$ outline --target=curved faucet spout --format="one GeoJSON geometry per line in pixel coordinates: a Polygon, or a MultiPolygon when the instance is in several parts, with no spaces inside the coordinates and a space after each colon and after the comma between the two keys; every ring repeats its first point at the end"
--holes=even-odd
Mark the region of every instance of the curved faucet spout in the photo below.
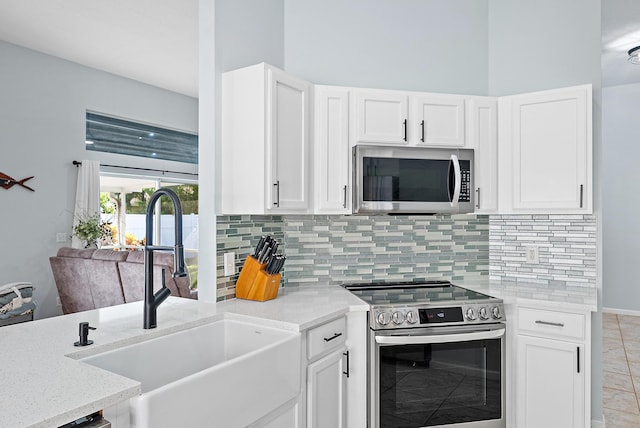
{"type": "Polygon", "coordinates": [[[144,248],[145,288],[144,315],[144,329],[156,328],[157,324],[157,307],[170,295],[170,291],[165,284],[164,271],[163,269],[162,288],[154,294],[153,289],[154,280],[153,279],[153,254],[155,250],[166,251],[172,251],[174,254],[174,268],[173,277],[183,277],[187,275],[185,266],[184,255],[184,250],[182,238],[182,209],[180,201],[177,195],[173,190],[166,188],[161,188],[152,194],[147,207],[146,218],[146,244],[144,248]],[[156,203],[162,196],[166,196],[170,198],[172,202],[174,210],[174,219],[175,239],[173,247],[153,245],[153,216],[156,203]]]}

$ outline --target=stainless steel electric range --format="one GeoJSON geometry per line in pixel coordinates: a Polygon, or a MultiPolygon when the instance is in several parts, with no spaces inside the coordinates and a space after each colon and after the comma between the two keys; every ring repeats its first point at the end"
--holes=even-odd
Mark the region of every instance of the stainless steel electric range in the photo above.
{"type": "Polygon", "coordinates": [[[490,428],[505,427],[504,401],[505,387],[505,320],[502,300],[442,281],[413,281],[392,283],[348,284],[344,287],[369,304],[369,403],[370,415],[369,426],[373,428],[414,428],[431,427],[490,428]]]}

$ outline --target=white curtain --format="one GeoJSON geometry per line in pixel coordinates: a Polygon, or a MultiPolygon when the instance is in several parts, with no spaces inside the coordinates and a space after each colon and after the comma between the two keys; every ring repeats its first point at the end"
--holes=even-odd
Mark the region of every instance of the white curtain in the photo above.
{"type": "MultiPolygon", "coordinates": [[[[73,227],[77,226],[78,219],[98,213],[100,213],[100,165],[99,161],[86,160],[82,160],[78,170],[76,193],[76,198],[74,214],[73,227]]],[[[84,242],[73,235],[72,240],[72,248],[84,248],[84,242]]]]}

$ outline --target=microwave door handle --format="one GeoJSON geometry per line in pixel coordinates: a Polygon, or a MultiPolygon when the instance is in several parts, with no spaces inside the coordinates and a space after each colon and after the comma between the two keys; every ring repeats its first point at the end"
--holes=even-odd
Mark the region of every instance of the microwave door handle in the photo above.
{"type": "Polygon", "coordinates": [[[504,327],[496,330],[466,333],[419,336],[375,336],[376,343],[384,345],[424,344],[445,343],[482,340],[498,338],[504,336],[505,332],[504,327]]]}
{"type": "Polygon", "coordinates": [[[450,160],[450,161],[454,168],[454,190],[451,202],[451,207],[457,207],[460,195],[461,187],[461,177],[460,164],[457,155],[452,154],[450,160]]]}

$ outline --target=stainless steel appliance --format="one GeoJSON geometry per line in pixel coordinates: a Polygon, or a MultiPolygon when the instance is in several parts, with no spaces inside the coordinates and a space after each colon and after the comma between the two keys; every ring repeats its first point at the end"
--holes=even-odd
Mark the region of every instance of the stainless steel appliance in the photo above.
{"type": "Polygon", "coordinates": [[[472,149],[447,149],[419,147],[398,147],[363,145],[358,145],[353,148],[353,181],[354,191],[353,214],[390,213],[468,213],[474,211],[474,153],[472,149]]]}
{"type": "Polygon", "coordinates": [[[373,428],[417,428],[428,427],[505,428],[505,319],[501,300],[442,281],[418,281],[401,283],[351,284],[344,286],[370,305],[369,320],[369,426],[373,428]]]}

